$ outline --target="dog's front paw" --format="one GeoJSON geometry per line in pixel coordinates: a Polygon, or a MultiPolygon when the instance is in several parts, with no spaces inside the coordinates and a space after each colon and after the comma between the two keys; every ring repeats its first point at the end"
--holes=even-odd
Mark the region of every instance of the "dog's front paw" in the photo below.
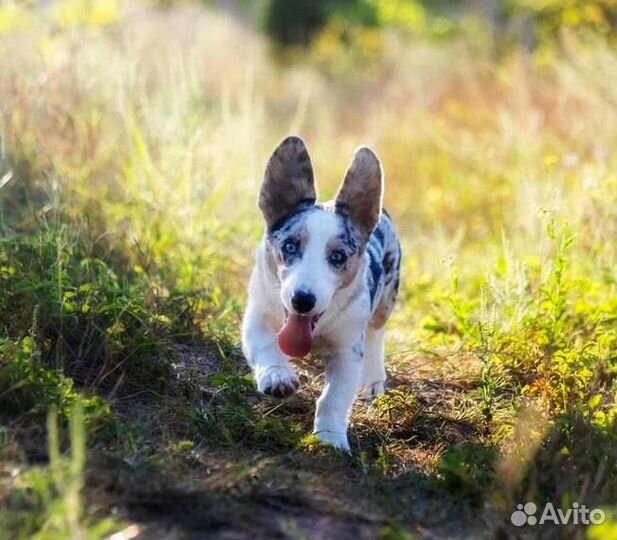
{"type": "Polygon", "coordinates": [[[334,447],[336,449],[346,453],[351,453],[346,433],[341,433],[329,431],[316,431],[314,434],[320,442],[326,445],[334,447]]]}
{"type": "Polygon", "coordinates": [[[366,400],[370,400],[380,395],[383,395],[385,391],[385,381],[378,381],[372,383],[366,384],[361,387],[359,393],[359,398],[366,400]]]}
{"type": "Polygon", "coordinates": [[[257,386],[259,391],[265,394],[281,399],[286,398],[292,395],[296,392],[300,385],[298,377],[291,368],[283,366],[272,366],[260,372],[256,373],[257,386]]]}

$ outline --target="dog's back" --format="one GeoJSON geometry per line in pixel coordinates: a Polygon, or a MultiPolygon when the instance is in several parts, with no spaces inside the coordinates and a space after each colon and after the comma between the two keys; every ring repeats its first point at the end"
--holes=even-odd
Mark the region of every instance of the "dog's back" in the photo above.
{"type": "Polygon", "coordinates": [[[401,251],[399,238],[389,215],[384,209],[379,222],[369,239],[367,250],[369,261],[369,265],[367,274],[368,286],[370,293],[373,315],[370,324],[376,328],[383,327],[394,307],[398,291],[401,256],[401,251]]]}

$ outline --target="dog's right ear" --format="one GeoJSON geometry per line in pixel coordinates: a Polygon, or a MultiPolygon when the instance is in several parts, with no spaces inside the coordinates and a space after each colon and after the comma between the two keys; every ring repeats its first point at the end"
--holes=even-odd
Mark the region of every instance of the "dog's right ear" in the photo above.
{"type": "Polygon", "coordinates": [[[266,168],[263,184],[259,195],[258,204],[266,222],[268,230],[272,230],[279,221],[301,206],[315,204],[316,198],[313,169],[307,149],[301,138],[291,135],[281,142],[270,158],[266,168]]]}

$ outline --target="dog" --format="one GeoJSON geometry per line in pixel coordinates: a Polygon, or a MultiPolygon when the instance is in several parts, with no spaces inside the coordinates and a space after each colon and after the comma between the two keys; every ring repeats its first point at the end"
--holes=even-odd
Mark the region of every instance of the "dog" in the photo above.
{"type": "Polygon", "coordinates": [[[382,209],[383,175],[381,163],[375,153],[367,147],[357,149],[334,201],[318,203],[312,164],[305,144],[299,137],[291,136],[281,142],[269,159],[258,201],[266,226],[265,234],[257,252],[255,265],[250,278],[246,311],[243,319],[242,338],[243,352],[253,372],[259,392],[278,398],[287,398],[299,389],[299,380],[288,359],[305,357],[310,353],[322,355],[326,361],[324,390],[317,402],[313,433],[321,442],[346,452],[350,451],[347,432],[351,407],[359,390],[362,398],[370,398],[384,393],[386,374],[384,363],[384,327],[394,307],[399,287],[401,251],[398,235],[387,212],[382,209]]]}

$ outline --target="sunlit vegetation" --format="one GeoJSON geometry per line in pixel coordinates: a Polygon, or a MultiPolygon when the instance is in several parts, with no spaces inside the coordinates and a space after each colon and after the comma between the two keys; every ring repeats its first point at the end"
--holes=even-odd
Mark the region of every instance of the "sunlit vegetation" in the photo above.
{"type": "Polygon", "coordinates": [[[249,538],[305,538],[319,518],[358,538],[510,538],[510,515],[520,501],[605,508],[610,519],[603,526],[535,530],[542,538],[616,538],[617,488],[617,151],[617,56],[611,36],[616,11],[611,2],[513,2],[505,4],[504,20],[511,22],[501,42],[478,15],[448,16],[448,1],[437,11],[420,2],[366,0],[353,14],[341,1],[299,42],[282,50],[251,25],[203,5],[154,6],[99,0],[92,2],[56,2],[39,9],[25,2],[0,5],[0,528],[16,539],[102,538],[130,525],[152,539],[171,522],[179,537],[192,531],[234,532],[249,538]],[[357,144],[371,144],[381,156],[386,174],[386,205],[399,227],[405,254],[401,298],[391,323],[388,349],[389,393],[354,410],[351,438],[354,455],[349,459],[319,446],[311,434],[312,405],[322,385],[320,360],[299,363],[302,385],[299,395],[281,404],[258,395],[239,351],[239,327],[248,275],[263,226],[254,202],[269,152],[289,132],[305,137],[325,199],[332,195],[357,144]],[[521,18],[536,24],[536,44],[520,43],[515,22],[521,18]]]}

